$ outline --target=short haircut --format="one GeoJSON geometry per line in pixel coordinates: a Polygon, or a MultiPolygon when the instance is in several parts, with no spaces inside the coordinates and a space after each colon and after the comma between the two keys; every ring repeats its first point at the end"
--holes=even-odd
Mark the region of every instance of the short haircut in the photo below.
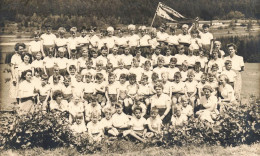
{"type": "Polygon", "coordinates": [[[97,73],[95,77],[97,80],[102,80],[104,77],[102,73],[97,73]]]}
{"type": "Polygon", "coordinates": [[[75,69],[76,71],[76,66],[74,65],[70,65],[69,68],[69,70],[75,69]]]}
{"type": "Polygon", "coordinates": [[[144,66],[150,65],[151,67],[151,61],[147,60],[146,60],[144,64],[144,66]]]}
{"type": "Polygon", "coordinates": [[[121,74],[120,75],[119,79],[126,79],[127,77],[127,75],[123,73],[121,74]]]}
{"type": "Polygon", "coordinates": [[[56,100],[58,96],[62,96],[63,98],[63,92],[59,90],[55,90],[57,91],[54,91],[53,96],[53,100],[56,100]]]}
{"type": "Polygon", "coordinates": [[[237,50],[237,46],[233,43],[231,43],[227,45],[228,49],[229,47],[233,47],[236,51],[237,50]]]}
{"type": "Polygon", "coordinates": [[[225,63],[225,65],[232,64],[232,61],[230,60],[226,60],[225,63]]]}
{"type": "Polygon", "coordinates": [[[65,77],[64,75],[64,82],[66,80],[71,81],[71,79],[70,75],[66,75],[65,77]]]}
{"type": "Polygon", "coordinates": [[[159,83],[157,83],[154,85],[154,89],[159,88],[161,88],[163,90],[164,87],[163,84],[158,82],[159,83]]]}
{"type": "Polygon", "coordinates": [[[128,78],[130,79],[128,80],[136,80],[136,74],[133,74],[131,73],[128,78]]]}
{"type": "Polygon", "coordinates": [[[44,80],[48,80],[48,75],[46,74],[44,74],[40,77],[44,80]]]}
{"type": "Polygon", "coordinates": [[[20,46],[24,48],[25,50],[26,46],[24,43],[16,43],[14,48],[16,52],[17,51],[18,51],[20,46]]]}
{"type": "Polygon", "coordinates": [[[142,74],[141,79],[142,80],[148,80],[148,76],[144,74],[142,74]]]}
{"type": "Polygon", "coordinates": [[[180,72],[176,72],[174,75],[174,77],[177,77],[182,78],[182,76],[180,72]]]}
{"type": "Polygon", "coordinates": [[[136,106],[133,111],[136,112],[137,110],[141,110],[139,111],[142,112],[142,108],[140,106],[136,106]]]}
{"type": "Polygon", "coordinates": [[[174,62],[176,65],[177,61],[177,58],[176,57],[172,57],[170,60],[170,62],[174,62]]]}
{"type": "Polygon", "coordinates": [[[195,76],[194,71],[193,69],[189,69],[187,73],[187,76],[192,76],[190,75],[195,76]]]}
{"type": "Polygon", "coordinates": [[[151,77],[153,81],[159,79],[159,77],[158,73],[153,72],[151,77]]]}

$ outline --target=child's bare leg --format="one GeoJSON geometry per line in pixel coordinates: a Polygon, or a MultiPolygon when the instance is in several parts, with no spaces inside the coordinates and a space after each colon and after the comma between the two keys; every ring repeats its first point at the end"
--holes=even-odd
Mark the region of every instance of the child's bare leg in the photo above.
{"type": "Polygon", "coordinates": [[[139,141],[144,142],[146,141],[135,133],[137,132],[131,131],[130,134],[132,136],[139,140],[139,141]]]}
{"type": "Polygon", "coordinates": [[[174,114],[174,107],[176,106],[177,102],[177,98],[176,97],[172,97],[172,114],[174,114]]]}

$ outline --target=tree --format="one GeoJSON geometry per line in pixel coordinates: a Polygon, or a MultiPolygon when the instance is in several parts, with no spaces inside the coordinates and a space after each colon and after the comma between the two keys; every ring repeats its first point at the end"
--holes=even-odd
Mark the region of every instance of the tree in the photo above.
{"type": "Polygon", "coordinates": [[[228,19],[241,19],[245,18],[245,16],[242,12],[238,11],[232,11],[228,13],[226,17],[228,19]]]}

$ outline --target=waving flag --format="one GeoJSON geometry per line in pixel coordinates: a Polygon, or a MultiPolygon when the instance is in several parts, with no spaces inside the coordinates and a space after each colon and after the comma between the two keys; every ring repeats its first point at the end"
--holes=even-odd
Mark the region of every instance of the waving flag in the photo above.
{"type": "Polygon", "coordinates": [[[186,19],[185,17],[173,9],[164,4],[160,2],[159,1],[158,7],[156,12],[156,16],[157,15],[163,18],[173,21],[175,21],[179,19],[186,19]]]}

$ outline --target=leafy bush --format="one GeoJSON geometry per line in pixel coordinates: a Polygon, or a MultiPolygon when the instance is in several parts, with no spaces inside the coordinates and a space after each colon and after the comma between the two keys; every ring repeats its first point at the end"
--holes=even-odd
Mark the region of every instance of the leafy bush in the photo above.
{"type": "Polygon", "coordinates": [[[165,147],[193,145],[195,146],[206,145],[234,146],[242,144],[249,144],[259,142],[260,129],[259,118],[260,120],[259,109],[259,100],[252,102],[250,105],[236,106],[232,107],[219,117],[215,124],[211,124],[207,122],[202,122],[195,118],[190,119],[188,125],[178,129],[174,129],[169,126],[165,126],[163,130],[164,136],[160,139],[154,140],[150,140],[146,143],[137,143],[126,139],[110,140],[106,137],[101,143],[90,143],[88,134],[74,134],[69,128],[69,123],[67,119],[67,114],[59,112],[52,112],[44,114],[39,112],[37,113],[19,117],[14,115],[6,115],[1,116],[1,121],[6,121],[1,123],[1,127],[2,131],[0,131],[1,149],[10,149],[31,148],[35,147],[52,148],[61,147],[70,148],[72,147],[83,153],[93,153],[99,151],[106,153],[117,152],[124,152],[136,150],[141,150],[149,146],[161,146],[165,147]]]}

